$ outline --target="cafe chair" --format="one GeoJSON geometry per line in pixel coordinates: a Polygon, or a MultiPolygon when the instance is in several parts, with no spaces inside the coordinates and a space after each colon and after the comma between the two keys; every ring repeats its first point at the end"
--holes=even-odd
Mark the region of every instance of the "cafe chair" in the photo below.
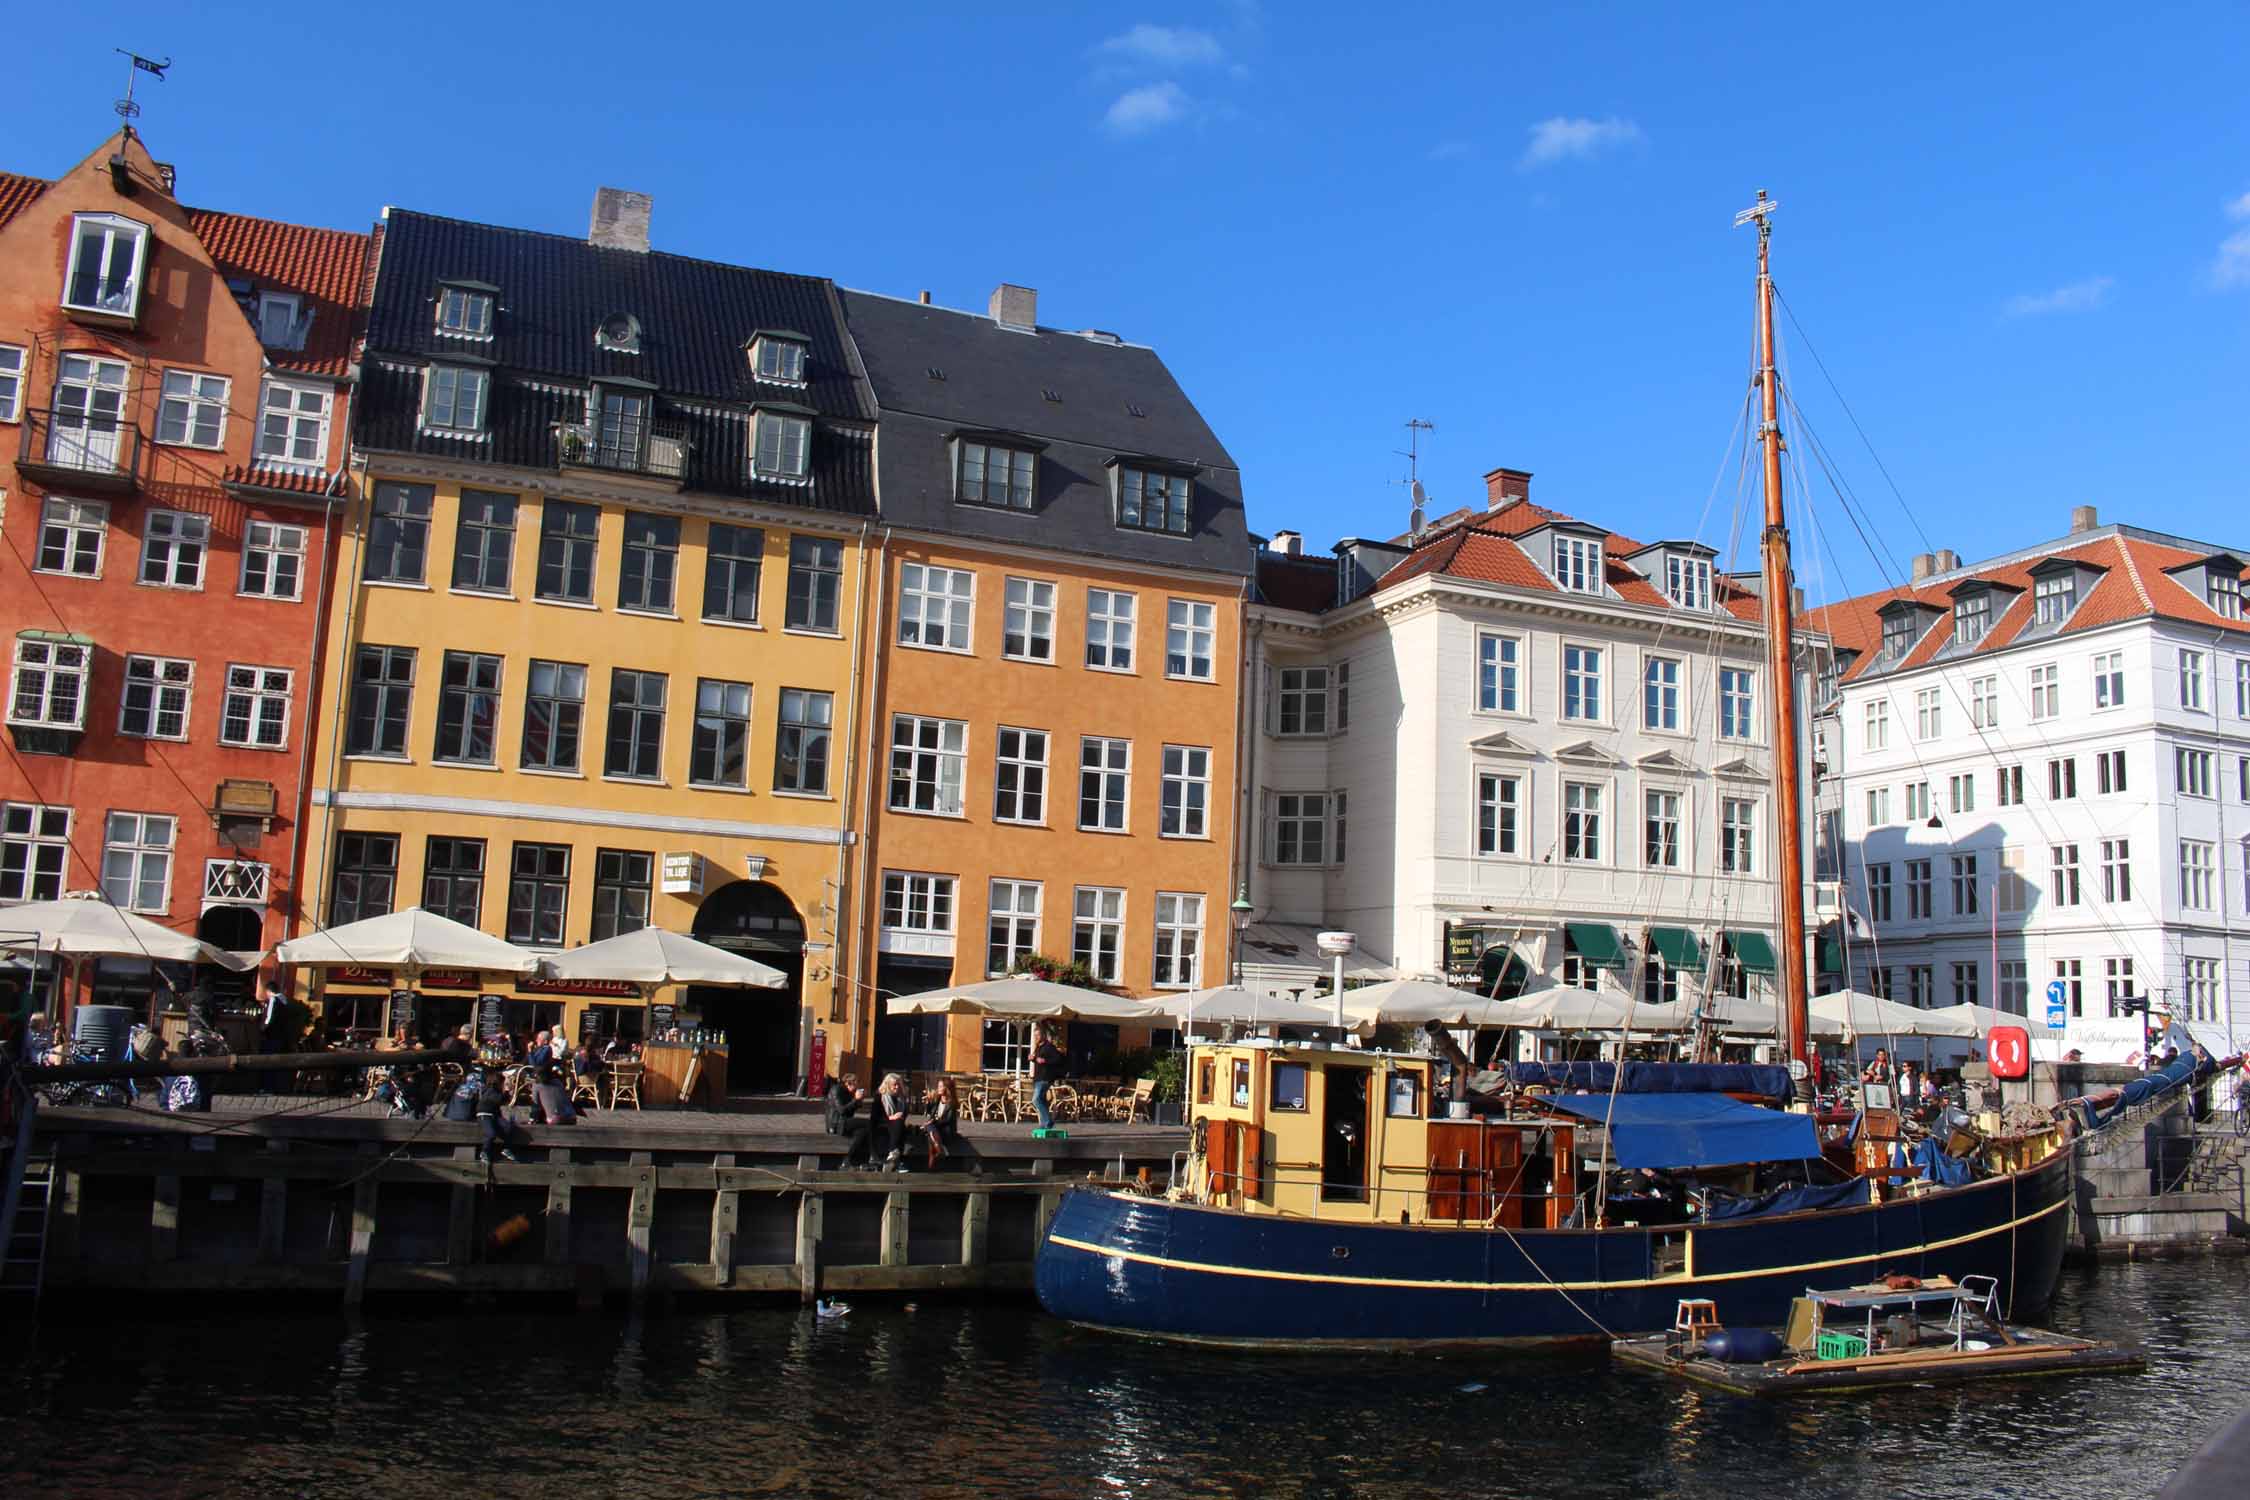
{"type": "Polygon", "coordinates": [[[579,1074],[574,1071],[572,1075],[573,1081],[569,1097],[572,1104],[585,1103],[599,1109],[601,1103],[599,1094],[598,1075],[579,1074]]]}
{"type": "Polygon", "coordinates": [[[1119,1090],[1110,1096],[1108,1103],[1111,1119],[1129,1124],[1137,1119],[1153,1120],[1153,1098],[1155,1083],[1154,1078],[1141,1078],[1131,1088],[1119,1090]]]}
{"type": "Polygon", "coordinates": [[[610,1069],[612,1082],[609,1106],[612,1110],[619,1109],[628,1098],[637,1112],[642,1108],[640,1086],[644,1065],[639,1063],[616,1063],[610,1069]]]}

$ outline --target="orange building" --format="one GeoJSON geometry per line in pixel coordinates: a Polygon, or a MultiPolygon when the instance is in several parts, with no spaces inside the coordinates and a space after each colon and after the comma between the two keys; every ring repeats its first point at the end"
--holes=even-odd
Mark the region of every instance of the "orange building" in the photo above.
{"type": "MultiPolygon", "coordinates": [[[[1098,982],[1136,996],[1223,981],[1229,958],[1241,689],[1241,619],[1251,558],[1236,466],[1154,351],[1108,334],[1039,327],[1030,289],[1002,286],[984,316],[857,292],[842,293],[845,315],[879,406],[877,468],[881,513],[875,607],[865,640],[870,688],[855,826],[863,831],[851,906],[859,923],[850,1007],[854,1039],[884,1068],[1020,1067],[1030,1041],[1024,1025],[884,1016],[886,998],[1004,974],[1032,956],[1082,964],[1098,982]]],[[[1148,1039],[1077,1025],[1068,1040],[1082,1070],[1106,1071],[1104,1055],[1148,1039]]]]}

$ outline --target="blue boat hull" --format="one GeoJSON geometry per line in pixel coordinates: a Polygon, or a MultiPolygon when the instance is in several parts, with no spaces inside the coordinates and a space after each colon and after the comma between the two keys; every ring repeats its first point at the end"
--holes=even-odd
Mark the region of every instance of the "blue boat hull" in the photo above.
{"type": "Polygon", "coordinates": [[[2025,1172],[1892,1203],[1693,1225],[1686,1273],[1657,1274],[1658,1240],[1669,1236],[1676,1254],[1681,1229],[1515,1230],[1336,1223],[1242,1212],[1096,1189],[1075,1189],[1059,1205],[1035,1264],[1037,1296],[1047,1312],[1074,1322],[1145,1335],[1238,1344],[1327,1342],[1360,1345],[1560,1341],[1667,1329],[1683,1297],[1710,1298],[1725,1324],[1779,1325],[1796,1295],[1893,1274],[1997,1277],[2007,1315],[2023,1316],[2047,1304],[2055,1290],[2067,1233],[2070,1167],[2067,1149],[2025,1172]]]}

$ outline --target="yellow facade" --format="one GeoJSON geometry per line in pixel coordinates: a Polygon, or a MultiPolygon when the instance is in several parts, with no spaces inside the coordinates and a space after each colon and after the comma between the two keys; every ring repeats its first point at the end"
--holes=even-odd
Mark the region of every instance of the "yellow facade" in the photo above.
{"type": "MultiPolygon", "coordinates": [[[[431,839],[483,841],[482,899],[456,902],[486,931],[547,950],[580,946],[646,872],[650,923],[715,939],[792,974],[790,990],[660,994],[681,1019],[729,1030],[734,1087],[789,1087],[804,1072],[809,1034],[834,1011],[834,983],[855,699],[853,632],[864,598],[860,523],[738,502],[705,502],[594,475],[510,488],[504,472],[377,465],[362,489],[334,585],[312,778],[313,910],[326,924],[353,915],[370,866],[396,837],[389,908],[439,904],[458,888],[431,866],[431,839]],[[545,513],[555,499],[599,507],[587,603],[541,599],[540,566],[545,513]],[[713,522],[762,531],[755,624],[702,619],[713,522]],[[494,541],[462,531],[462,488],[515,497],[512,555],[504,590],[454,587],[456,552],[494,541]],[[459,756],[465,710],[446,721],[448,652],[500,659],[488,765],[439,759],[441,734],[459,756]],[[746,733],[741,786],[700,785],[692,774],[700,681],[748,686],[747,731],[714,723],[711,741],[746,733]],[[783,690],[829,695],[825,787],[804,792],[778,789],[777,744],[783,690]],[[576,769],[535,769],[527,761],[564,759],[543,727],[535,754],[525,738],[535,661],[584,669],[576,769]],[[663,678],[654,777],[618,774],[612,765],[611,702],[618,671],[663,678]],[[619,608],[628,515],[677,518],[670,608],[619,608]],[[834,606],[829,628],[792,627],[787,617],[794,541],[826,543],[820,569],[834,606]],[[370,506],[400,483],[427,488],[428,516],[420,581],[380,576],[410,572],[393,517],[371,523],[370,506]],[[398,657],[372,658],[374,648],[411,650],[411,688],[382,700],[371,677],[398,675],[398,657]],[[548,889],[515,888],[511,877],[524,845],[546,846],[525,869],[548,889]],[[786,962],[788,912],[801,924],[802,960],[786,962]],[[664,889],[700,878],[701,891],[664,889]],[[562,895],[558,935],[551,901],[562,895]],[[395,704],[407,701],[401,737],[395,704]],[[374,726],[378,700],[391,716],[374,726]]],[[[583,1008],[616,997],[542,994],[536,1020],[578,1034],[583,1008]]]]}

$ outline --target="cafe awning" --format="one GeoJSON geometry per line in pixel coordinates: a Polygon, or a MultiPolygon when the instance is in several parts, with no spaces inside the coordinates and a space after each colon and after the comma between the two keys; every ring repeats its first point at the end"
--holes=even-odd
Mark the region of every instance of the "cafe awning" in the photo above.
{"type": "Polygon", "coordinates": [[[1699,944],[1692,930],[1676,927],[1652,927],[1649,932],[1649,946],[1670,970],[1677,972],[1693,972],[1702,969],[1702,959],[1699,944]]]}
{"type": "Polygon", "coordinates": [[[1778,973],[1778,963],[1772,943],[1764,933],[1758,931],[1729,929],[1721,931],[1721,939],[1746,972],[1772,976],[1778,973]]]}
{"type": "Polygon", "coordinates": [[[1627,968],[1621,939],[1615,927],[1607,923],[1585,922],[1565,923],[1565,931],[1570,944],[1585,963],[1593,967],[1620,970],[1627,968]]]}

